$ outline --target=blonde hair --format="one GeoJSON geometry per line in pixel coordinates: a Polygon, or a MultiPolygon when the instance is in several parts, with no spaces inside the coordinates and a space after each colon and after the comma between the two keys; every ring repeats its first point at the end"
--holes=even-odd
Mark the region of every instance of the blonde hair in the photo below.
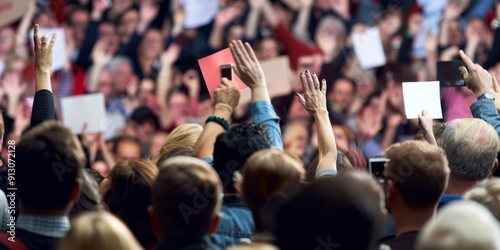
{"type": "Polygon", "coordinates": [[[500,227],[498,223],[486,208],[474,202],[465,200],[451,203],[440,210],[435,219],[428,222],[421,231],[416,243],[416,250],[466,250],[472,249],[491,250],[495,250],[500,249],[500,227]]]}
{"type": "Polygon", "coordinates": [[[119,219],[107,212],[102,211],[100,212],[95,212],[85,213],[78,216],[72,221],[72,227],[61,241],[59,245],[59,250],[94,250],[98,249],[115,250],[136,250],[143,249],[130,231],[119,219]]]}
{"type": "Polygon", "coordinates": [[[249,157],[243,166],[243,180],[241,184],[241,194],[246,206],[252,211],[257,231],[263,229],[261,223],[263,219],[259,217],[263,214],[263,209],[266,204],[273,196],[282,195],[289,196],[298,191],[300,181],[304,179],[305,175],[304,167],[299,159],[293,155],[273,148],[258,151],[249,157]]]}
{"type": "Polygon", "coordinates": [[[500,141],[498,135],[495,130],[491,125],[480,119],[474,118],[470,119],[459,119],[452,122],[447,126],[442,135],[441,142],[441,147],[445,150],[451,172],[455,176],[471,180],[480,180],[484,179],[490,175],[500,148],[500,141]]]}
{"type": "Polygon", "coordinates": [[[500,223],[500,178],[490,178],[476,184],[477,185],[464,194],[464,198],[470,200],[475,201],[483,205],[490,210],[490,211],[500,223]]]}
{"type": "Polygon", "coordinates": [[[179,126],[172,131],[168,136],[163,146],[160,151],[158,158],[167,152],[175,148],[180,147],[189,147],[194,149],[194,147],[203,129],[200,125],[192,123],[188,123],[179,126]]]}

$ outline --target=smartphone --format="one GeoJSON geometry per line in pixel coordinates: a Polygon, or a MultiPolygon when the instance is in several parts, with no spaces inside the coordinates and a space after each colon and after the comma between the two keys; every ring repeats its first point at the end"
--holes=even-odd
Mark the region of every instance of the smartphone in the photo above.
{"type": "Polygon", "coordinates": [[[385,158],[370,158],[369,161],[369,167],[370,173],[374,176],[378,178],[383,178],[383,173],[386,165],[389,161],[389,159],[385,158]]]}
{"type": "Polygon", "coordinates": [[[465,82],[463,77],[458,68],[465,65],[462,60],[455,60],[453,61],[441,61],[437,62],[437,79],[440,83],[441,87],[458,87],[465,86],[465,82]]]}
{"type": "Polygon", "coordinates": [[[221,74],[221,78],[227,78],[229,80],[233,80],[233,71],[232,64],[224,64],[220,66],[221,74]]]}

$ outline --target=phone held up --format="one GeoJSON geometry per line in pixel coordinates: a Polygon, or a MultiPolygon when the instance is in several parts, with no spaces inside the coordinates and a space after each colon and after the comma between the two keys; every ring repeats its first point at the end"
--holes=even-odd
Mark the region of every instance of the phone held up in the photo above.
{"type": "Polygon", "coordinates": [[[223,78],[227,78],[229,80],[233,80],[233,69],[232,64],[224,64],[220,66],[221,75],[221,79],[223,78]]]}

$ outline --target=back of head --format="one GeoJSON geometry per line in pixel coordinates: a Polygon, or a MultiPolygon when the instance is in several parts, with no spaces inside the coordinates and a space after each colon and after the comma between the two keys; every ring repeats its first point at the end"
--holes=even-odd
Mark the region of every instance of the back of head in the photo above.
{"type": "Polygon", "coordinates": [[[471,189],[466,193],[465,192],[464,198],[470,200],[475,201],[485,206],[500,223],[500,178],[490,178],[482,181],[476,184],[476,186],[471,189]]]}
{"type": "Polygon", "coordinates": [[[377,238],[380,230],[383,226],[384,217],[380,210],[381,202],[379,197],[371,192],[367,192],[352,178],[337,177],[321,179],[300,192],[287,203],[278,213],[276,236],[278,246],[283,250],[292,249],[315,249],[319,247],[329,249],[368,249],[377,238]]]}
{"type": "Polygon", "coordinates": [[[211,226],[219,211],[222,199],[222,186],[219,178],[211,166],[201,160],[191,157],[177,156],[159,164],[160,171],[153,189],[153,205],[159,220],[163,237],[169,238],[173,237],[194,236],[198,236],[207,234],[211,226]]]}
{"type": "Polygon", "coordinates": [[[214,146],[213,162],[213,166],[219,175],[226,191],[230,193],[236,193],[234,186],[233,178],[234,172],[240,170],[247,159],[254,153],[260,150],[270,148],[271,146],[271,139],[267,127],[261,124],[255,123],[250,123],[248,124],[243,124],[231,127],[228,131],[218,136],[214,146]]]}
{"type": "Polygon", "coordinates": [[[72,134],[70,130],[59,123],[54,121],[47,121],[32,129],[25,134],[17,145],[16,150],[16,182],[23,207],[36,210],[52,210],[65,208],[68,204],[72,196],[75,196],[74,191],[75,184],[80,176],[82,169],[85,165],[85,155],[77,138],[72,134]]]}
{"type": "Polygon", "coordinates": [[[184,124],[179,126],[172,131],[168,136],[163,146],[160,151],[160,156],[173,149],[179,147],[187,147],[194,148],[195,145],[203,129],[200,125],[192,123],[187,123],[189,124],[184,124]]]}
{"type": "Polygon", "coordinates": [[[93,178],[89,172],[83,170],[81,181],[82,179],[81,192],[78,201],[74,205],[70,213],[70,217],[73,217],[85,212],[98,211],[102,210],[102,199],[99,193],[99,187],[97,181],[93,178]]]}
{"type": "Polygon", "coordinates": [[[435,219],[428,222],[424,227],[420,234],[416,245],[416,249],[421,250],[468,250],[472,249],[491,250],[500,249],[500,227],[498,223],[487,209],[475,202],[469,201],[459,201],[450,204],[441,209],[435,219]]]}
{"type": "Polygon", "coordinates": [[[273,208],[268,208],[271,210],[263,211],[267,204],[267,202],[275,198],[279,199],[282,197],[290,197],[298,191],[300,181],[304,178],[305,172],[304,168],[300,160],[294,156],[276,149],[264,149],[253,154],[246,162],[243,167],[243,179],[241,187],[241,194],[246,206],[253,212],[256,229],[258,231],[269,229],[263,224],[267,224],[262,216],[271,217],[273,220],[275,214],[269,214],[273,208]]]}
{"type": "Polygon", "coordinates": [[[177,156],[193,156],[193,153],[194,151],[192,147],[183,146],[179,146],[168,150],[168,151],[163,152],[157,160],[156,158],[156,163],[159,164],[169,159],[170,158],[177,156]]]}
{"type": "Polygon", "coordinates": [[[72,226],[64,238],[60,241],[59,250],[87,250],[96,249],[119,250],[125,249],[132,250],[138,250],[143,249],[139,244],[128,228],[123,223],[123,222],[107,212],[93,212],[89,213],[85,213],[78,216],[72,221],[72,226]]]}
{"type": "Polygon", "coordinates": [[[384,171],[384,175],[391,180],[394,186],[398,191],[406,205],[415,208],[431,208],[436,206],[446,187],[449,173],[448,164],[444,151],[437,146],[432,145],[424,141],[406,141],[408,142],[398,143],[393,145],[386,150],[384,156],[390,160],[384,171]]]}
{"type": "Polygon", "coordinates": [[[124,221],[134,234],[143,246],[147,246],[153,243],[155,239],[154,235],[152,231],[151,224],[147,209],[151,202],[152,190],[154,182],[158,174],[158,169],[153,163],[140,159],[119,162],[113,169],[108,177],[108,183],[102,182],[104,186],[108,185],[109,187],[103,196],[103,200],[109,209],[109,211],[124,221]]]}
{"type": "Polygon", "coordinates": [[[481,180],[487,177],[491,174],[497,155],[500,149],[500,143],[499,138],[494,128],[483,120],[474,118],[475,119],[459,119],[452,122],[447,126],[442,135],[441,146],[445,150],[451,172],[451,174],[457,177],[472,181],[477,180],[481,180]]]}

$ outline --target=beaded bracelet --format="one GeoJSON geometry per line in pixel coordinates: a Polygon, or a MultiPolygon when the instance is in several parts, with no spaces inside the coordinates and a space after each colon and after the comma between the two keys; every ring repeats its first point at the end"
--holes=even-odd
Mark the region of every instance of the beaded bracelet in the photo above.
{"type": "Polygon", "coordinates": [[[206,123],[210,122],[214,122],[218,124],[223,127],[226,131],[229,130],[230,126],[229,122],[223,118],[215,116],[212,115],[207,118],[206,123]]]}

